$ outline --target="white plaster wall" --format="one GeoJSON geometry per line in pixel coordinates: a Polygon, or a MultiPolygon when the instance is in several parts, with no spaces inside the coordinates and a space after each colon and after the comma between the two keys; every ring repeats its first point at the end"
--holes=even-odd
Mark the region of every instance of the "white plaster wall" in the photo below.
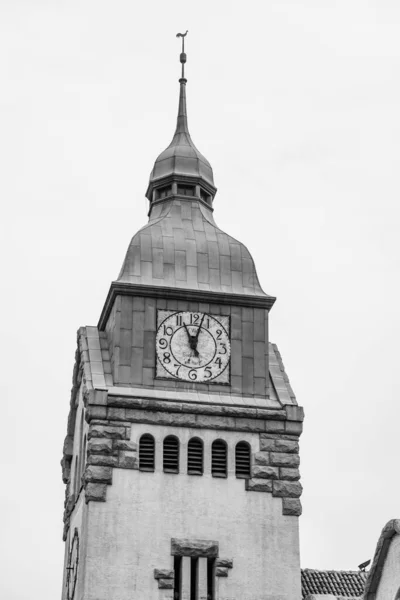
{"type": "Polygon", "coordinates": [[[400,588],[400,535],[396,534],[391,541],[388,553],[385,562],[376,596],[376,600],[395,600],[396,595],[400,588]]]}
{"type": "Polygon", "coordinates": [[[229,572],[228,578],[218,578],[216,600],[297,600],[301,599],[298,527],[298,518],[282,515],[282,501],[268,493],[245,492],[245,481],[234,476],[234,448],[237,441],[245,440],[251,443],[254,452],[259,449],[258,435],[207,430],[137,425],[132,428],[132,440],[137,441],[142,433],[152,433],[156,440],[156,473],[149,473],[132,470],[113,469],[113,484],[107,488],[107,501],[103,503],[91,502],[88,506],[88,536],[84,600],[159,600],[170,597],[168,593],[159,589],[153,575],[154,568],[172,568],[173,560],[170,554],[170,541],[172,537],[218,540],[221,558],[233,558],[234,566],[229,572]],[[210,453],[212,441],[218,438],[226,439],[229,449],[229,475],[227,479],[212,478],[210,472],[210,453]],[[181,441],[181,462],[179,475],[162,473],[162,440],[168,434],[175,434],[181,441]],[[193,435],[204,439],[205,457],[205,472],[203,477],[186,475],[186,458],[187,442],[193,435]]]}

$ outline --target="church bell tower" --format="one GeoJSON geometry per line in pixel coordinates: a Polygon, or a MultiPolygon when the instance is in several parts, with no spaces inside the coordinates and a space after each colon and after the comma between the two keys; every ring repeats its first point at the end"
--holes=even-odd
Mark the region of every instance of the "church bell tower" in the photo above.
{"type": "Polygon", "coordinates": [[[298,519],[301,513],[298,442],[302,429],[303,411],[297,404],[276,345],[268,341],[268,317],[275,300],[261,289],[252,256],[244,245],[221,230],[214,220],[215,185],[211,165],[195,146],[189,133],[187,117],[184,34],[178,34],[182,41],[180,90],[177,125],[172,141],[155,161],[146,194],[149,204],[149,222],[132,237],[118,278],[112,282],[97,326],[81,327],[78,331],[69,418],[62,459],[63,478],[66,488],[64,519],[65,564],[61,600],[297,600],[301,598],[298,519]]]}

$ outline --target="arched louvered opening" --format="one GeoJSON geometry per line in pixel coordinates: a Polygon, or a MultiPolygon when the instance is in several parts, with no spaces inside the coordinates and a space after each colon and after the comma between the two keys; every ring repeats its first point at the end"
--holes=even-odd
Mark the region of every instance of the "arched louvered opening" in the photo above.
{"type": "Polygon", "coordinates": [[[193,475],[203,475],[203,442],[198,438],[193,438],[189,440],[188,447],[188,474],[193,475]]]}
{"type": "Polygon", "coordinates": [[[179,442],[176,437],[171,435],[166,437],[163,444],[163,471],[171,473],[179,473],[179,442]]]}
{"type": "Polygon", "coordinates": [[[246,442],[241,442],[237,443],[235,451],[235,470],[237,478],[249,478],[251,473],[250,474],[251,466],[251,458],[250,445],[246,442]]]}
{"type": "Polygon", "coordinates": [[[212,464],[211,468],[213,477],[227,477],[227,447],[226,443],[222,440],[215,440],[212,445],[212,464]]]}
{"type": "Polygon", "coordinates": [[[142,471],[154,471],[155,467],[155,444],[154,437],[149,434],[145,434],[141,436],[139,443],[139,469],[142,471]]]}

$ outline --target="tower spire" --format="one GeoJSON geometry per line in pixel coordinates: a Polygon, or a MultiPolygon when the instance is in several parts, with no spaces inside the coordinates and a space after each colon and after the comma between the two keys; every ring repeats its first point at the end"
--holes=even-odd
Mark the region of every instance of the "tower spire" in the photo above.
{"type": "Polygon", "coordinates": [[[216,192],[211,165],[205,157],[198,151],[191,138],[188,127],[186,100],[186,91],[185,64],[187,59],[185,51],[185,38],[188,32],[183,33],[177,33],[176,37],[181,38],[182,46],[180,56],[181,70],[178,113],[176,128],[171,143],[157,158],[150,176],[149,186],[146,193],[147,197],[152,203],[157,196],[156,190],[159,186],[166,187],[167,178],[171,178],[175,181],[184,179],[184,183],[188,185],[201,183],[205,186],[204,195],[213,199],[216,192]],[[195,178],[191,183],[188,178],[195,178]]]}

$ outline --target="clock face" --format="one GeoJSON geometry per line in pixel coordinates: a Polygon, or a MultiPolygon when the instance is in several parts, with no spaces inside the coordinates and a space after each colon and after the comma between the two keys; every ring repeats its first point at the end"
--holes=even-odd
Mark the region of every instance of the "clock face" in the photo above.
{"type": "Polygon", "coordinates": [[[194,312],[178,312],[158,310],[157,315],[157,327],[156,344],[157,366],[156,375],[157,377],[201,383],[229,383],[230,338],[229,340],[230,320],[229,316],[214,316],[206,313],[194,312]]]}
{"type": "Polygon", "coordinates": [[[79,560],[79,537],[77,528],[75,528],[74,536],[72,542],[69,558],[67,570],[67,600],[73,600],[75,592],[79,560]]]}

